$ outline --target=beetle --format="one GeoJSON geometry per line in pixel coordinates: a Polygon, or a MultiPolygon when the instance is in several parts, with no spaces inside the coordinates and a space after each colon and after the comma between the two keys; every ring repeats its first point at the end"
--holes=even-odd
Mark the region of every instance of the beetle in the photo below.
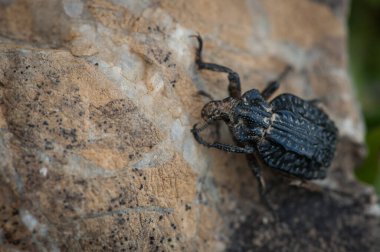
{"type": "Polygon", "coordinates": [[[305,180],[322,179],[326,177],[326,172],[333,159],[335,151],[338,131],[334,123],[323,110],[317,106],[318,100],[305,100],[292,94],[287,93],[281,94],[271,100],[268,100],[279,87],[280,83],[292,69],[289,65],[275,80],[270,82],[261,92],[256,89],[252,89],[242,94],[239,74],[227,67],[212,63],[207,63],[202,60],[202,52],[203,42],[200,35],[192,35],[198,40],[198,46],[195,55],[195,63],[199,70],[203,69],[218,72],[227,73],[229,82],[228,87],[229,97],[221,100],[212,100],[205,104],[201,112],[201,117],[205,121],[203,125],[195,124],[191,131],[194,137],[198,143],[210,148],[214,148],[229,152],[246,154],[247,161],[258,182],[260,194],[267,205],[271,205],[264,199],[265,191],[265,185],[260,166],[268,167],[274,170],[305,180]],[[209,143],[202,138],[200,133],[210,125],[222,121],[228,126],[236,145],[230,145],[217,142],[209,143]]]}

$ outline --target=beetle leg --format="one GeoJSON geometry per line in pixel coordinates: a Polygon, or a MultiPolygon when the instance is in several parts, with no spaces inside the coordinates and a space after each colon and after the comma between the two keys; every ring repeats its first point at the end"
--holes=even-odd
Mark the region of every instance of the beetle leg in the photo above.
{"type": "Polygon", "coordinates": [[[201,90],[200,89],[197,93],[197,94],[208,98],[212,101],[215,100],[212,95],[211,95],[205,91],[201,90]]]}
{"type": "Polygon", "coordinates": [[[279,88],[280,84],[280,82],[284,80],[288,74],[292,69],[292,67],[288,65],[283,71],[277,78],[276,80],[269,82],[269,83],[266,87],[261,93],[262,97],[266,100],[269,99],[272,94],[279,88]]]}
{"type": "Polygon", "coordinates": [[[193,133],[194,137],[197,141],[199,143],[207,147],[212,148],[216,148],[227,152],[240,153],[250,154],[254,153],[254,148],[249,146],[243,147],[229,145],[217,142],[212,143],[208,143],[203,139],[201,137],[199,133],[205,129],[210,124],[206,123],[205,125],[199,128],[197,128],[197,124],[194,125],[192,130],[190,131],[193,133]]]}
{"type": "Polygon", "coordinates": [[[321,100],[323,99],[317,98],[313,99],[312,99],[308,101],[309,103],[315,106],[316,106],[324,101],[321,100]]]}
{"type": "Polygon", "coordinates": [[[253,155],[246,155],[247,160],[250,167],[257,180],[259,189],[260,196],[261,200],[265,205],[274,215],[276,218],[276,213],[272,205],[266,196],[266,189],[265,182],[261,174],[261,170],[259,165],[256,159],[253,155]]]}
{"type": "Polygon", "coordinates": [[[229,95],[234,98],[239,99],[241,96],[241,89],[240,78],[238,74],[238,73],[227,67],[220,65],[212,63],[207,63],[202,60],[202,55],[203,43],[202,39],[200,35],[193,35],[189,37],[193,37],[197,38],[198,42],[198,47],[196,51],[196,55],[195,62],[196,64],[200,70],[205,69],[212,71],[228,73],[229,84],[228,87],[229,95]]]}

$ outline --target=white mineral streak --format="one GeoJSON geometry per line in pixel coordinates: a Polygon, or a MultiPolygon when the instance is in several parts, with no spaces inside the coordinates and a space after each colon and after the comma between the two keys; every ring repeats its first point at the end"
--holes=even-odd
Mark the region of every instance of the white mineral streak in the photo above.
{"type": "Polygon", "coordinates": [[[47,176],[48,171],[46,167],[42,167],[39,171],[42,176],[45,177],[47,176]]]}
{"type": "MultiPolygon", "coordinates": [[[[35,216],[34,216],[27,210],[21,209],[20,212],[21,220],[28,230],[33,233],[33,236],[37,235],[43,237],[49,236],[48,235],[48,228],[46,224],[43,224],[38,221],[35,216]]],[[[59,249],[57,247],[55,251],[59,251],[59,249]]],[[[51,244],[53,247],[55,247],[55,245],[51,244]]]]}
{"type": "Polygon", "coordinates": [[[348,136],[353,139],[359,143],[363,141],[364,137],[365,128],[363,123],[357,123],[351,118],[344,118],[346,119],[342,119],[337,122],[339,130],[341,135],[345,135],[348,136]]]}
{"type": "Polygon", "coordinates": [[[122,71],[122,73],[124,77],[132,82],[141,81],[144,77],[144,64],[140,57],[137,57],[135,54],[131,53],[127,44],[125,44],[117,48],[117,51],[113,52],[114,53],[119,55],[118,62],[118,64],[120,64],[122,71]]]}
{"type": "Polygon", "coordinates": [[[164,87],[165,84],[162,76],[161,73],[157,72],[152,76],[151,80],[150,80],[153,86],[153,91],[154,93],[158,93],[162,91],[164,87]]]}
{"type": "Polygon", "coordinates": [[[24,224],[28,229],[28,230],[32,232],[32,231],[36,229],[39,224],[38,220],[26,210],[21,210],[21,219],[24,224]]]}
{"type": "Polygon", "coordinates": [[[82,14],[83,8],[83,2],[80,0],[63,0],[63,5],[65,13],[69,16],[73,18],[78,18],[82,14]]]}
{"type": "Polygon", "coordinates": [[[174,30],[170,35],[168,44],[170,49],[174,51],[177,61],[182,62],[186,68],[189,68],[192,63],[193,65],[193,59],[190,35],[196,35],[196,33],[190,30],[184,28],[178,24],[177,23],[174,30]]]}
{"type": "MultiPolygon", "coordinates": [[[[185,160],[194,168],[202,166],[206,163],[206,160],[203,160],[205,155],[198,155],[201,153],[197,152],[201,150],[195,146],[197,145],[194,144],[198,144],[194,140],[190,138],[186,138],[183,148],[183,155],[185,160]]],[[[198,168],[197,171],[199,170],[198,168]]]]}
{"type": "Polygon", "coordinates": [[[372,204],[367,210],[367,214],[378,217],[380,217],[380,206],[377,204],[372,204]]]}
{"type": "Polygon", "coordinates": [[[181,123],[182,122],[178,119],[174,121],[171,128],[171,138],[173,142],[183,142],[184,137],[184,133],[185,129],[181,123]]]}
{"type": "Polygon", "coordinates": [[[133,0],[112,0],[113,3],[117,4],[126,8],[132,12],[137,16],[141,15],[141,14],[145,9],[151,5],[152,0],[137,0],[139,1],[133,0]]]}

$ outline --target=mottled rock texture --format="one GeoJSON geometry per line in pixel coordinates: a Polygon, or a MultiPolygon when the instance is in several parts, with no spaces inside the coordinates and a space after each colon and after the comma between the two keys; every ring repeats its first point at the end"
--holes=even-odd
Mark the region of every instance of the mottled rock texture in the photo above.
{"type": "MultiPolygon", "coordinates": [[[[379,211],[373,191],[356,182],[351,173],[363,155],[363,125],[347,71],[346,34],[345,24],[348,0],[246,0],[195,1],[147,0],[0,0],[0,251],[327,251],[379,251],[380,231],[378,218],[379,211]],[[337,154],[326,180],[299,186],[289,184],[289,180],[266,170],[265,175],[271,188],[268,195],[280,217],[275,221],[259,201],[255,180],[244,160],[244,156],[206,149],[195,142],[190,132],[192,125],[200,120],[200,111],[207,98],[197,95],[197,90],[205,90],[217,98],[225,98],[227,82],[224,74],[196,71],[194,64],[195,40],[188,37],[198,32],[203,35],[205,43],[204,56],[206,60],[229,66],[240,74],[244,91],[253,88],[261,89],[289,64],[295,69],[277,93],[290,92],[308,99],[321,98],[325,110],[338,125],[340,132],[337,154]]],[[[222,129],[222,142],[231,142],[227,129],[222,129]]]]}

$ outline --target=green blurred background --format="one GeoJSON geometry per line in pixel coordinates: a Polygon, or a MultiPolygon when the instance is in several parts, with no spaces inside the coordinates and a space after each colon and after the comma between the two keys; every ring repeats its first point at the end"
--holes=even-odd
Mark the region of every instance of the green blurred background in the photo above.
{"type": "Polygon", "coordinates": [[[368,156],[362,165],[357,171],[358,178],[367,183],[374,185],[378,194],[380,194],[380,0],[351,0],[351,9],[349,21],[349,40],[350,68],[353,80],[356,86],[357,92],[362,106],[367,128],[366,141],[368,149],[368,156]]]}

